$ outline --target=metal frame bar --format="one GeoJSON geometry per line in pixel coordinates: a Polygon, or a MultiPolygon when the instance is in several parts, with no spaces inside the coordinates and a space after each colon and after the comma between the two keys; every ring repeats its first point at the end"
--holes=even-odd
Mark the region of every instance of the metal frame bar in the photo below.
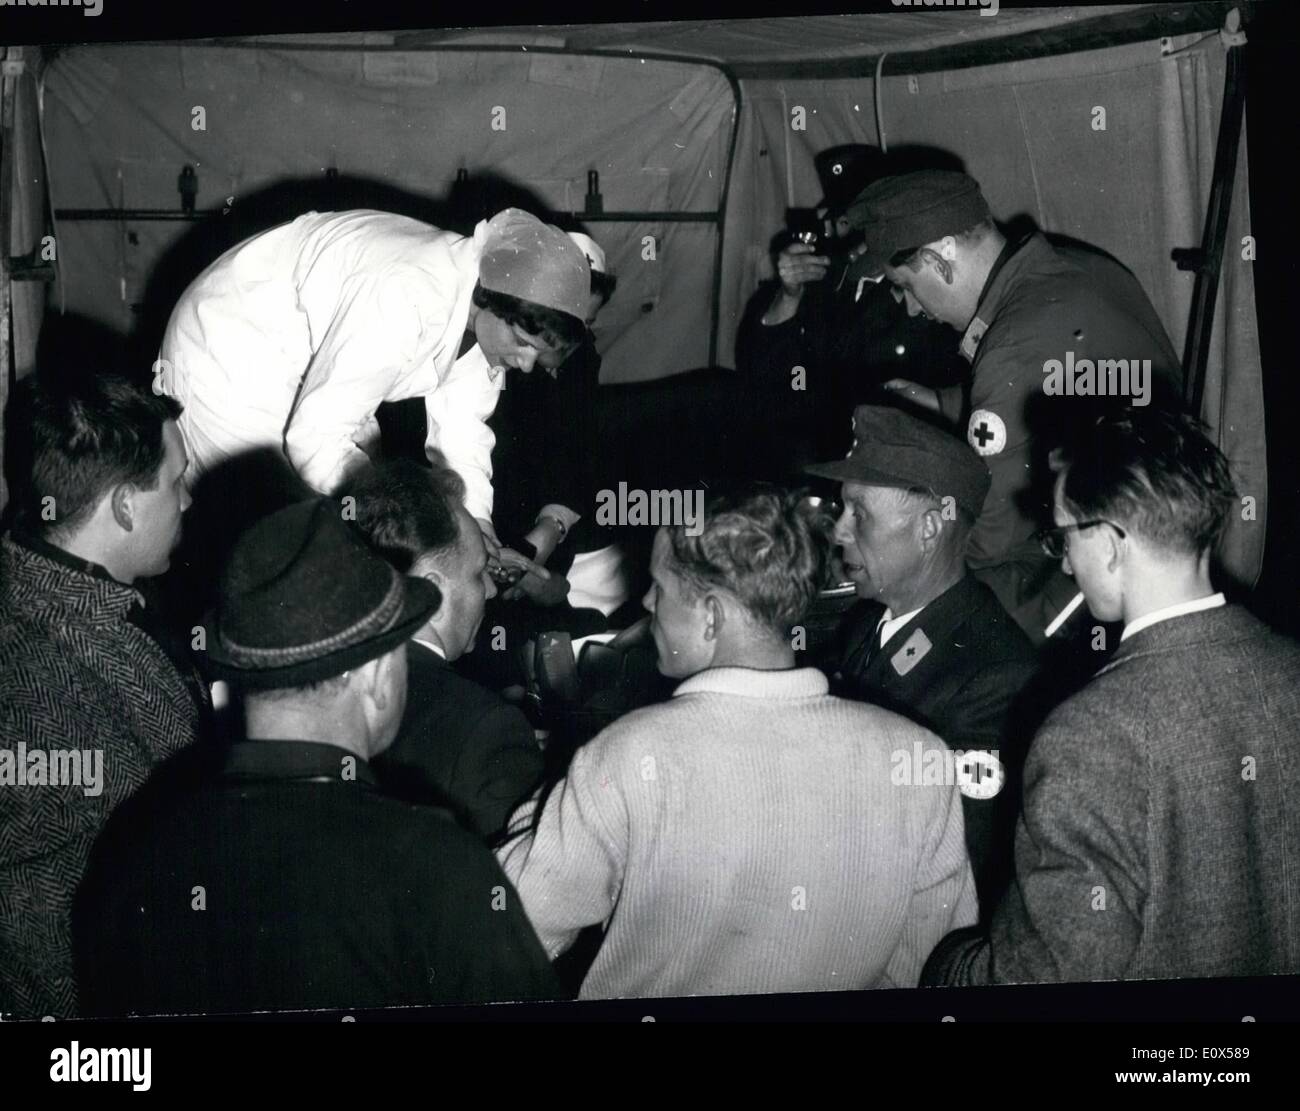
{"type": "Polygon", "coordinates": [[[1178,252],[1181,268],[1197,270],[1183,360],[1185,401],[1194,413],[1200,413],[1204,395],[1209,352],[1213,333],[1214,316],[1236,173],[1246,94],[1245,47],[1232,45],[1227,51],[1224,89],[1211,188],[1201,247],[1197,250],[1178,252]]]}
{"type": "MultiPolygon", "coordinates": [[[[10,258],[13,193],[14,138],[17,130],[15,120],[15,104],[24,51],[22,47],[0,47],[0,56],[4,59],[0,81],[0,450],[4,443],[3,417],[7,408],[12,378],[11,309],[11,269],[10,258]]],[[[0,512],[6,507],[8,500],[7,481],[0,467],[0,512]]]]}

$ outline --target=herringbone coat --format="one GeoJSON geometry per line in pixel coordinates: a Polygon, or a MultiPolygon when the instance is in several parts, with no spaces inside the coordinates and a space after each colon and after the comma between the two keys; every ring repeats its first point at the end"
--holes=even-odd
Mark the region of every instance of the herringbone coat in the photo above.
{"type": "Polygon", "coordinates": [[[68,912],[92,845],[112,810],[143,783],[157,761],[197,739],[200,712],[179,673],[158,644],[129,618],[140,594],[90,565],[76,570],[74,558],[56,559],[6,537],[0,545],[0,752],[8,748],[16,760],[19,749],[102,751],[102,791],[89,796],[84,787],[0,783],[0,1014],[68,1016],[76,1012],[68,912]]]}

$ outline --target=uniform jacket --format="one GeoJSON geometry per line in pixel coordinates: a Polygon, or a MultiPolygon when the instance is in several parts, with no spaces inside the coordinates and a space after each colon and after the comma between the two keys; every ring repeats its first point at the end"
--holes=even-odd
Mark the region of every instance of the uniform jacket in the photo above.
{"type": "Polygon", "coordinates": [[[996,794],[984,799],[978,785],[962,788],[967,841],[983,912],[989,913],[1011,876],[1012,843],[1019,796],[1019,773],[1032,726],[1032,682],[1037,666],[1034,648],[987,587],[968,575],[927,605],[877,650],[876,629],[884,607],[876,601],[857,606],[847,615],[843,654],[833,674],[835,692],[883,706],[906,716],[940,736],[953,750],[995,750],[1007,780],[996,794]]]}
{"type": "Polygon", "coordinates": [[[70,1016],[76,1009],[68,912],[93,842],[113,810],[145,781],[156,762],[196,740],[200,713],[190,689],[157,642],[133,620],[141,595],[94,565],[6,538],[0,546],[0,1013],[70,1016]],[[16,763],[24,752],[29,769],[42,753],[80,751],[83,763],[101,753],[102,780],[97,793],[88,793],[84,772],[81,785],[40,785],[15,781],[16,763]]]}
{"type": "Polygon", "coordinates": [[[1025,770],[1025,801],[1015,846],[1016,881],[994,914],[988,938],[953,935],[935,950],[923,983],[973,984],[1151,978],[1248,976],[1300,972],[1300,697],[1300,645],[1273,633],[1241,607],[1229,606],[1163,620],[1128,637],[1087,686],[1053,712],[1032,742],[1025,770]]]}
{"type": "Polygon", "coordinates": [[[282,450],[304,480],[317,491],[332,494],[349,468],[365,459],[360,446],[379,435],[375,412],[381,402],[424,397],[429,414],[427,448],[440,450],[467,484],[466,506],[475,517],[491,516],[491,432],[486,425],[505,376],[493,380],[478,344],[459,356],[487,227],[481,222],[471,239],[402,216],[359,209],[340,213],[311,213],[245,241],[223,254],[185,291],[172,314],[162,343],[161,387],[185,406],[180,422],[196,475],[224,457],[266,445],[282,450]]]}
{"type": "Polygon", "coordinates": [[[1036,530],[1050,524],[1051,491],[1047,455],[1068,430],[1084,428],[1103,409],[1126,403],[1127,399],[1046,395],[1044,365],[1052,360],[1151,360],[1151,403],[1171,403],[1181,384],[1179,361],[1156,314],[1138,281],[1116,261],[1096,251],[1052,245],[1039,233],[1018,242],[1009,242],[983,291],[974,317],[963,335],[959,350],[972,365],[968,407],[958,412],[954,393],[945,396],[945,414],[959,424],[972,447],[983,457],[992,474],[991,488],[970,540],[968,563],[1035,641],[1074,590],[1031,538],[1036,530]]]}
{"type": "Polygon", "coordinates": [[[407,644],[408,688],[406,707],[394,744],[375,760],[376,771],[387,789],[406,797],[421,797],[452,809],[471,830],[486,838],[502,830],[511,811],[534,791],[542,775],[543,758],[531,727],[521,712],[494,692],[460,675],[432,650],[413,641],[407,644]]]}
{"type": "Polygon", "coordinates": [[[560,990],[516,896],[486,847],[442,810],[393,799],[381,791],[367,763],[332,745],[281,741],[244,741],[232,745],[223,767],[210,771],[170,765],[116,815],[98,843],[74,915],[77,960],[86,1014],[245,1012],[266,1009],[350,1008],[554,998],[560,990]]]}

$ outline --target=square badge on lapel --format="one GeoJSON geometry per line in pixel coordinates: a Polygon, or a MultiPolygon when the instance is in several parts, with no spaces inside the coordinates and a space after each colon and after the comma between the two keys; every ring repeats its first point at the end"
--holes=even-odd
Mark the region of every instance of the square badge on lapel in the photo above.
{"type": "Polygon", "coordinates": [[[891,658],[891,665],[899,676],[903,676],[909,673],[925,656],[933,645],[922,629],[916,628],[901,647],[891,658]]]}

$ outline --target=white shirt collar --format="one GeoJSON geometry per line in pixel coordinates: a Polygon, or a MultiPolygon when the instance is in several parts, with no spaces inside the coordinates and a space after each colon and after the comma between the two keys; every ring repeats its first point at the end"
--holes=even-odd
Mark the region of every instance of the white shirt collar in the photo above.
{"type": "Polygon", "coordinates": [[[1122,642],[1138,632],[1154,624],[1173,618],[1222,606],[1226,603],[1225,596],[1220,592],[1202,598],[1165,607],[1147,614],[1126,625],[1120,638],[1122,642]]]}
{"type": "Polygon", "coordinates": [[[924,607],[922,606],[898,617],[894,617],[890,608],[886,608],[877,625],[877,630],[880,635],[882,648],[895,633],[915,617],[924,607]]]}
{"type": "Polygon", "coordinates": [[[429,649],[445,661],[446,657],[444,649],[436,642],[418,637],[411,638],[417,643],[422,645],[429,649]]]}

